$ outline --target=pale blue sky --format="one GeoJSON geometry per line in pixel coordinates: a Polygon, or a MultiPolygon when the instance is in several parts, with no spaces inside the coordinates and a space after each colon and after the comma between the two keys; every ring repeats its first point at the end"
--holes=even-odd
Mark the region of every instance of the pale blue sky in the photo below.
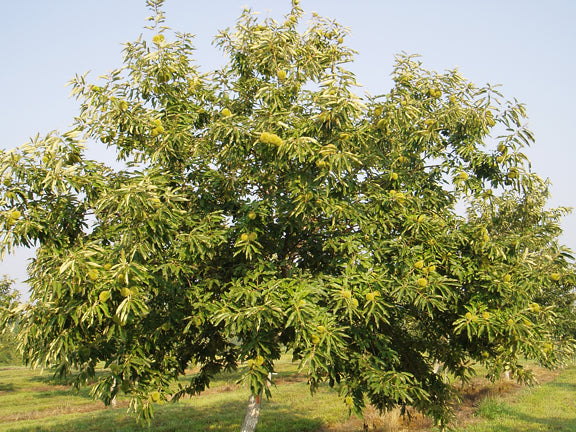
{"type": "MultiPolygon", "coordinates": [[[[391,86],[390,75],[396,54],[403,52],[421,54],[425,67],[439,71],[458,67],[462,74],[477,84],[502,84],[501,90],[507,98],[516,98],[527,105],[530,127],[536,135],[536,144],[527,151],[536,172],[553,182],[551,206],[576,206],[576,135],[573,130],[576,124],[576,0],[519,0],[447,1],[405,0],[388,1],[300,0],[303,8],[337,20],[353,31],[346,43],[360,53],[351,67],[365,91],[375,95],[386,92],[391,86]]],[[[77,109],[64,85],[75,74],[91,70],[93,78],[121,65],[122,43],[136,39],[143,31],[148,11],[143,0],[18,0],[2,5],[3,22],[0,33],[3,44],[0,74],[0,106],[1,148],[11,148],[22,144],[38,132],[44,134],[54,129],[65,129],[72,121],[77,109]]],[[[289,10],[290,1],[238,0],[199,1],[187,0],[166,0],[167,23],[172,29],[196,34],[197,62],[206,70],[221,63],[222,58],[211,43],[218,30],[232,26],[244,7],[280,18],[289,10]]],[[[26,253],[21,253],[0,263],[0,274],[7,274],[21,281],[25,279],[26,253]]],[[[564,218],[564,243],[576,250],[576,214],[564,218]]]]}

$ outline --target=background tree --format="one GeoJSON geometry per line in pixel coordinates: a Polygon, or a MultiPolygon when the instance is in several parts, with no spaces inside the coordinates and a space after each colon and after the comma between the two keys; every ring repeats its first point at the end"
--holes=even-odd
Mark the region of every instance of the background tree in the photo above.
{"type": "Polygon", "coordinates": [[[15,317],[10,311],[18,306],[20,295],[18,291],[12,288],[14,281],[5,276],[0,279],[0,364],[15,364],[21,362],[21,358],[18,352],[17,347],[15,328],[18,322],[8,317],[15,317]]]}
{"type": "Polygon", "coordinates": [[[70,131],[50,134],[1,155],[2,197],[0,204],[1,244],[5,252],[16,246],[38,246],[36,257],[30,265],[31,303],[21,319],[21,342],[26,363],[54,366],[61,375],[77,368],[77,383],[93,377],[100,361],[109,370],[92,389],[107,404],[121,391],[132,396],[131,408],[145,418],[152,416],[152,403],[202,392],[216,373],[228,368],[242,368],[242,380],[255,396],[268,391],[267,380],[282,352],[290,351],[308,377],[312,391],[323,381],[338,387],[349,409],[359,412],[367,401],[380,409],[412,406],[446,424],[454,389],[437,371],[439,365],[457,378],[468,379],[472,361],[484,362],[494,376],[505,370],[522,379],[531,379],[521,364],[528,357],[552,367],[573,353],[573,266],[569,252],[558,244],[559,218],[564,210],[546,210],[547,185],[531,172],[522,148],[534,139],[524,125],[524,106],[507,101],[491,86],[478,88],[454,71],[440,74],[424,69],[416,57],[399,56],[393,71],[394,87],[385,95],[358,97],[355,76],[344,68],[354,53],[343,44],[348,31],[337,23],[315,16],[304,33],[298,30],[303,13],[296,0],[284,21],[259,20],[247,10],[233,29],[220,32],[215,41],[230,60],[223,68],[203,75],[193,63],[192,36],[167,31],[160,0],[150,0],[152,38],[125,44],[123,66],[92,84],[84,74],[71,81],[72,93],[80,102],[80,111],[70,131]],[[125,167],[118,170],[84,156],[85,140],[104,143],[125,167]],[[187,385],[173,384],[192,365],[198,368],[187,385]]]}

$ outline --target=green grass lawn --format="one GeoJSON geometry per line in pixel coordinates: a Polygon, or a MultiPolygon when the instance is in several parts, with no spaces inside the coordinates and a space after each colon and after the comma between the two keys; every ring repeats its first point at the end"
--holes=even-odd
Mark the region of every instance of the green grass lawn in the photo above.
{"type": "MultiPolygon", "coordinates": [[[[157,406],[155,418],[150,426],[136,423],[133,417],[126,413],[127,399],[120,399],[118,408],[108,408],[90,398],[88,389],[77,390],[54,382],[49,371],[43,374],[21,367],[0,367],[0,431],[70,432],[85,431],[101,432],[164,431],[239,431],[249,394],[234,383],[239,376],[234,373],[221,375],[205,393],[198,397],[183,400],[175,404],[167,403],[157,406]]],[[[475,404],[475,417],[461,419],[457,432],[576,431],[576,367],[566,368],[554,381],[529,389],[523,389],[500,396],[494,396],[498,392],[488,392],[491,396],[475,404]]],[[[348,411],[333,389],[322,387],[312,398],[304,378],[296,373],[296,367],[286,357],[278,366],[277,385],[273,390],[273,399],[264,401],[258,430],[262,432],[335,431],[362,431],[362,421],[348,418],[348,411]]],[[[387,424],[380,419],[376,431],[404,431],[407,424],[387,424]]],[[[418,429],[413,422],[409,431],[422,431],[433,430],[422,426],[418,429]]]]}
{"type": "Polygon", "coordinates": [[[504,432],[549,431],[576,432],[576,367],[573,366],[564,370],[556,379],[540,386],[522,390],[516,394],[503,397],[488,397],[479,404],[477,414],[479,421],[457,430],[459,432],[504,432]]]}
{"type": "MultiPolygon", "coordinates": [[[[147,430],[152,431],[238,431],[243,418],[248,398],[248,392],[234,385],[238,374],[225,374],[215,381],[210,389],[200,396],[174,403],[165,403],[156,407],[154,420],[150,426],[136,423],[133,416],[126,414],[127,400],[120,399],[118,408],[105,408],[102,403],[94,401],[89,395],[88,388],[77,391],[67,386],[53,384],[50,373],[43,374],[20,367],[0,367],[0,431],[44,431],[48,432],[105,431],[123,432],[147,430]]],[[[285,360],[279,365],[279,374],[275,377],[279,383],[273,390],[273,398],[264,402],[258,429],[262,431],[314,431],[327,424],[345,422],[348,417],[348,411],[333,389],[322,387],[312,398],[304,378],[296,375],[296,366],[285,360]]]]}

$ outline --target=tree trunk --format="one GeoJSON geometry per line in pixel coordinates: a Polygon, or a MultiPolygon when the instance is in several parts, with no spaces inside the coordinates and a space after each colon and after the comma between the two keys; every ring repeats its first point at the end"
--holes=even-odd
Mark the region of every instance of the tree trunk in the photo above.
{"type": "Polygon", "coordinates": [[[259,419],[261,408],[261,392],[259,396],[250,395],[249,401],[247,409],[241,429],[241,432],[254,432],[259,419]]]}
{"type": "MultiPolygon", "coordinates": [[[[263,391],[261,391],[259,395],[255,396],[251,393],[249,400],[248,405],[241,429],[241,432],[254,432],[258,422],[261,410],[261,402],[263,391]]],[[[270,372],[267,378],[267,386],[270,386],[272,381],[272,373],[270,372]]]]}
{"type": "MultiPolygon", "coordinates": [[[[110,403],[113,409],[117,407],[117,398],[115,393],[114,395],[110,402],[110,403]]],[[[117,385],[117,381],[114,377],[114,381],[113,384],[111,388],[111,392],[114,393],[116,392],[117,385]]]]}

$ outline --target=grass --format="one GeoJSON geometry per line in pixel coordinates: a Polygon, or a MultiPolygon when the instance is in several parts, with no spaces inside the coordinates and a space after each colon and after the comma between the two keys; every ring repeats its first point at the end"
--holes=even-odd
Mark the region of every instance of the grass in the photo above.
{"type": "Polygon", "coordinates": [[[485,399],[481,401],[476,412],[476,415],[484,419],[491,420],[498,418],[505,413],[507,408],[507,404],[501,400],[495,397],[490,396],[485,399]]]}
{"type": "Polygon", "coordinates": [[[549,431],[576,432],[576,367],[571,367],[562,371],[560,375],[548,383],[528,389],[524,389],[511,395],[499,397],[490,397],[482,401],[478,407],[476,414],[480,421],[472,423],[465,427],[457,429],[458,432],[502,432],[549,431]]]}
{"type": "MultiPolygon", "coordinates": [[[[137,423],[132,416],[126,413],[127,400],[120,399],[118,408],[105,408],[102,403],[94,401],[89,395],[88,389],[75,390],[67,386],[54,384],[49,373],[44,374],[21,367],[0,368],[0,432],[15,431],[40,432],[105,431],[124,432],[143,431],[238,431],[242,421],[249,395],[247,391],[235,385],[238,374],[223,374],[202,396],[183,400],[174,404],[168,403],[157,406],[154,419],[150,427],[137,423]]],[[[258,430],[283,432],[314,431],[328,424],[345,422],[348,417],[348,411],[333,389],[322,387],[312,398],[304,378],[296,374],[296,366],[285,360],[280,363],[272,400],[264,400],[258,430]]]]}
{"type": "MultiPolygon", "coordinates": [[[[88,389],[75,390],[68,386],[52,382],[50,373],[43,374],[21,367],[0,367],[0,432],[71,432],[76,431],[99,432],[124,432],[151,431],[155,432],[200,431],[226,432],[239,430],[247,403],[248,392],[235,384],[238,374],[222,374],[205,393],[200,396],[178,402],[158,405],[152,425],[139,424],[126,412],[127,400],[121,398],[117,408],[108,408],[90,398],[88,389]]],[[[461,406],[456,432],[576,431],[576,367],[566,368],[560,375],[548,375],[549,382],[531,389],[518,389],[510,384],[490,386],[479,380],[469,391],[468,407],[461,406]]],[[[354,432],[362,430],[362,420],[348,417],[348,411],[333,389],[322,387],[312,398],[304,378],[296,373],[296,367],[286,358],[278,364],[277,386],[273,390],[273,399],[264,401],[257,431],[282,432],[354,432]]],[[[422,419],[408,423],[392,415],[381,417],[372,411],[367,417],[367,423],[376,431],[432,431],[429,421],[422,419]]]]}

